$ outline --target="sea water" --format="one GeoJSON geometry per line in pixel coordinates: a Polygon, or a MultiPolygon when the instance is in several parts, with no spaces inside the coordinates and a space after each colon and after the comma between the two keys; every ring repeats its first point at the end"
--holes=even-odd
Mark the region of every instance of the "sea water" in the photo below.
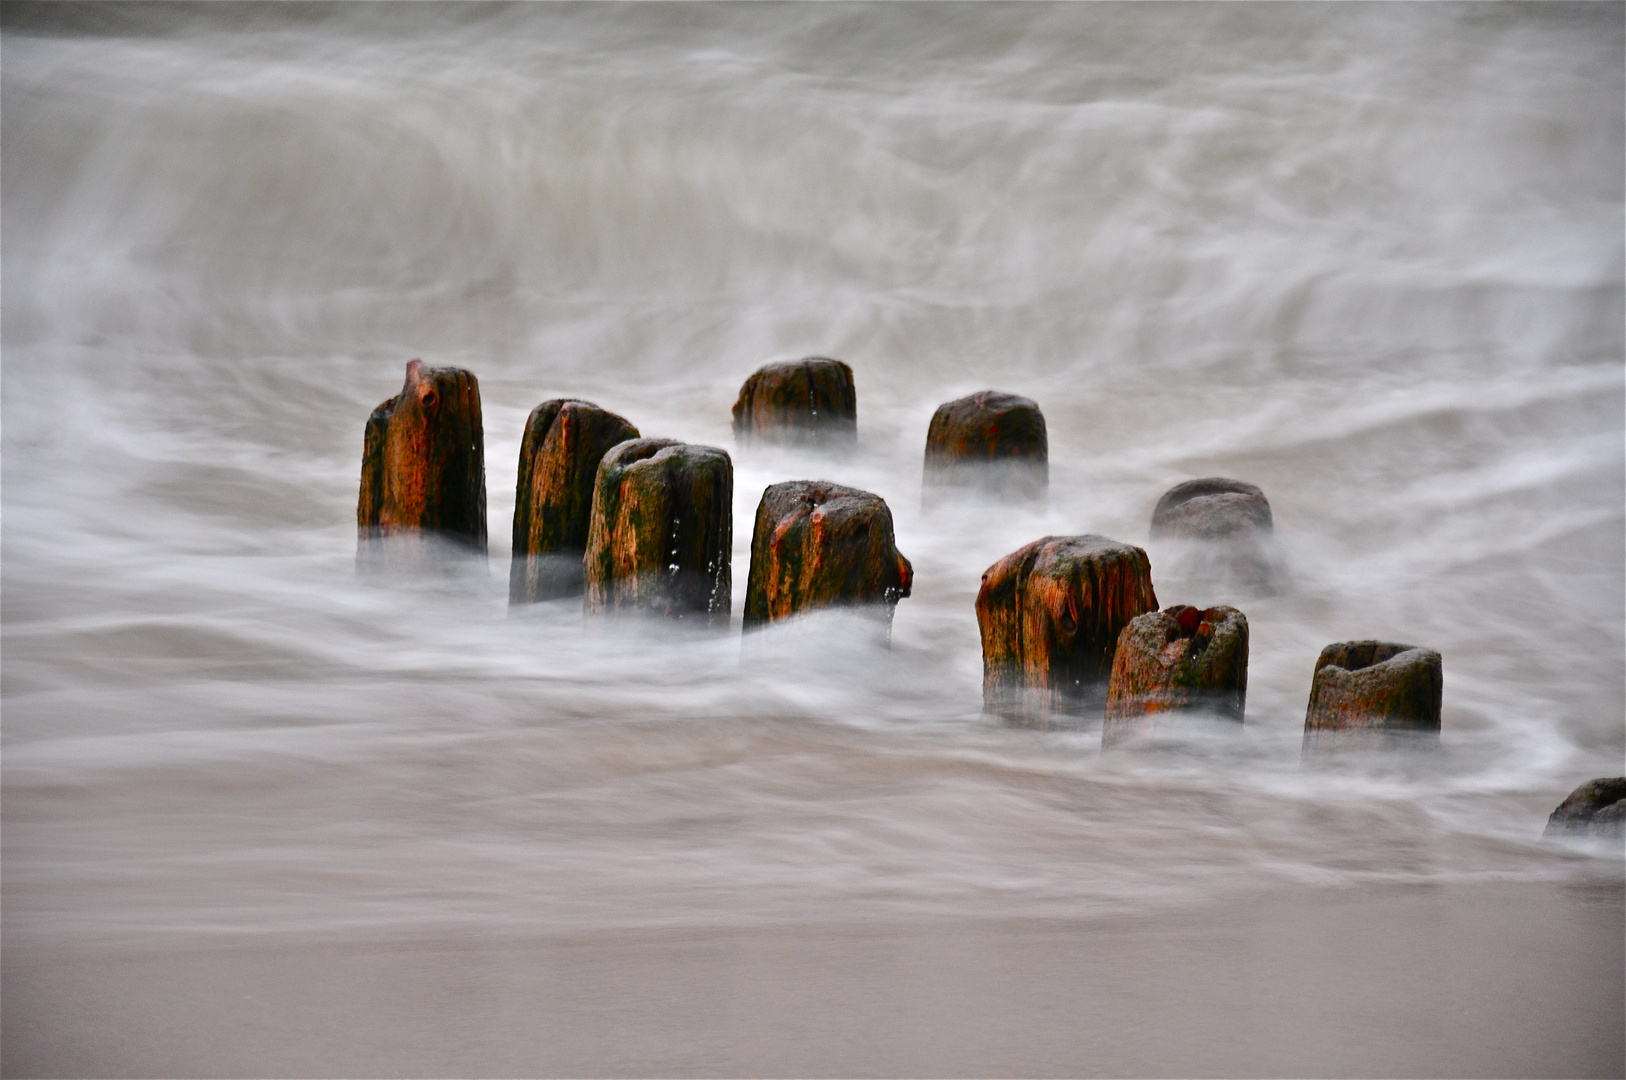
{"type": "Polygon", "coordinates": [[[3,31],[3,924],[8,944],[348,941],[951,917],[1078,917],[1196,906],[1281,888],[1569,880],[1597,872],[1593,856],[1539,843],[1546,813],[1579,782],[1623,770],[1624,575],[1622,9],[1614,5],[427,6],[11,9],[3,31]],[[1237,605],[1251,625],[1246,721],[1239,732],[1192,730],[1103,755],[1098,718],[1051,730],[1016,729],[983,712],[975,596],[983,569],[1034,538],[1082,532],[1148,547],[1159,602],[1237,605]],[[584,617],[576,600],[509,608],[507,579],[517,451],[528,410],[561,395],[592,400],[654,435],[725,447],[735,463],[732,632],[584,617]],[[357,574],[355,516],[363,422],[415,358],[474,371],[483,398],[490,551],[458,572],[384,581],[357,574]],[[885,640],[833,615],[742,647],[739,630],[755,505],[769,483],[825,479],[882,495],[916,576],[885,640]],[[1300,741],[1313,664],[1323,645],[1363,637],[1425,645],[1444,656],[1444,707],[1437,751],[1305,762],[1300,741]],[[1050,488],[1041,504],[921,504],[923,436],[937,404],[984,388],[1032,397],[1049,423],[1050,488]],[[1272,504],[1284,587],[1249,593],[1191,575],[1147,537],[1152,506],[1174,482],[1216,474],[1260,484],[1272,504]],[[845,455],[736,447],[729,406],[756,366],[810,354],[845,359],[856,372],[859,442],[845,455]]]}

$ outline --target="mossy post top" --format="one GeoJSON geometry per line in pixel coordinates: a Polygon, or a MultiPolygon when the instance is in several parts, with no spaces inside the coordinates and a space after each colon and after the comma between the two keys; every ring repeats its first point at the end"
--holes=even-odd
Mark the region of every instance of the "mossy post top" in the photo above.
{"type": "Polygon", "coordinates": [[[1437,737],[1440,730],[1443,677],[1442,657],[1432,649],[1371,639],[1330,644],[1323,649],[1315,665],[1305,723],[1306,747],[1310,746],[1316,736],[1362,732],[1379,733],[1419,733],[1437,737]]]}

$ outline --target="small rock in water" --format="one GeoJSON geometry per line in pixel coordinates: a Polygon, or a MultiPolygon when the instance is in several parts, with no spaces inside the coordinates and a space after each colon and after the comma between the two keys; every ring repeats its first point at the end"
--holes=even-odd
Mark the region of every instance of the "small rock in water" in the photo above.
{"type": "Polygon", "coordinates": [[[486,505],[481,408],[478,381],[472,373],[458,368],[430,368],[417,359],[408,362],[402,391],[376,408],[366,421],[357,519],[361,554],[384,552],[386,539],[413,541],[434,537],[483,554],[487,545],[486,505]]]}
{"type": "Polygon", "coordinates": [[[1335,748],[1383,748],[1436,740],[1440,730],[1442,663],[1439,652],[1410,645],[1365,640],[1328,645],[1316,662],[1305,723],[1304,751],[1335,748]]]}
{"type": "Polygon", "coordinates": [[[722,449],[659,438],[641,438],[618,444],[604,455],[598,467],[584,567],[586,579],[585,609],[590,612],[637,609],[681,619],[698,618],[712,625],[728,626],[731,599],[732,496],[733,472],[730,456],[722,449]]]}
{"type": "Polygon", "coordinates": [[[1203,609],[1180,605],[1136,617],[1121,632],[1116,646],[1108,692],[1103,747],[1154,731],[1157,713],[1197,711],[1209,712],[1242,723],[1245,708],[1248,656],[1248,623],[1242,612],[1224,605],[1203,609]]]}
{"type": "Polygon", "coordinates": [[[518,604],[581,594],[584,586],[583,557],[587,546],[595,479],[602,456],[616,444],[639,437],[639,432],[628,420],[587,401],[557,398],[540,404],[529,415],[519,456],[510,580],[510,602],[518,604]]]}
{"type": "Polygon", "coordinates": [[[1044,416],[1035,402],[1024,397],[988,390],[946,403],[938,407],[928,427],[923,480],[928,496],[955,489],[966,489],[1017,501],[1045,497],[1048,487],[1048,441],[1044,416]]]}
{"type": "Polygon", "coordinates": [[[983,650],[985,709],[1018,722],[1044,724],[1054,716],[1102,704],[1120,632],[1135,618],[1158,607],[1144,550],[1094,535],[1042,538],[1001,559],[984,573],[976,605],[983,650]]]}
{"type": "Polygon", "coordinates": [[[856,394],[852,369],[842,361],[811,356],[802,360],[769,364],[754,372],[743,385],[732,411],[735,437],[744,444],[752,441],[792,444],[830,445],[852,443],[856,438],[856,394]]]}
{"type": "Polygon", "coordinates": [[[1546,837],[1587,837],[1603,839],[1626,840],[1626,777],[1606,777],[1592,780],[1575,789],[1551,814],[1544,832],[1546,837]]]}
{"type": "Polygon", "coordinates": [[[744,627],[766,624],[817,607],[871,605],[889,620],[898,600],[910,594],[913,574],[910,562],[896,549],[892,516],[884,500],[871,493],[822,481],[796,481],[773,485],[765,490],[756,515],[744,614],[744,627]]]}

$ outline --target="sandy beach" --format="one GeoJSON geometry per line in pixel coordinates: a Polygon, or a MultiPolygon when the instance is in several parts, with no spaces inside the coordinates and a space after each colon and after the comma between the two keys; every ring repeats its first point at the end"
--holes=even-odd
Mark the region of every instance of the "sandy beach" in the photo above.
{"type": "Polygon", "coordinates": [[[1619,880],[1588,885],[1427,887],[1358,893],[1302,890],[1238,896],[1222,908],[1099,921],[929,921],[918,925],[817,923],[785,927],[673,929],[564,937],[334,944],[258,943],[211,949],[133,950],[8,946],[5,959],[4,1069],[7,1076],[966,1076],[1621,1076],[1626,1034],[1621,1002],[1626,931],[1619,880]]]}

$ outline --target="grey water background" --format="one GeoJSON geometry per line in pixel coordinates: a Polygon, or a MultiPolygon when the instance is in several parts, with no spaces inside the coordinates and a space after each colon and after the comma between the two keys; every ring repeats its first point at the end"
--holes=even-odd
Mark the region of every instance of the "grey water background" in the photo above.
{"type": "Polygon", "coordinates": [[[4,932],[8,943],[418,940],[656,926],[725,927],[938,916],[1065,917],[1202,906],[1295,886],[1571,881],[1597,873],[1590,855],[1538,844],[1546,813],[1579,781],[1623,769],[1623,653],[1623,36],[1619,5],[481,6],[12,8],[3,33],[3,651],[4,932]],[[1102,756],[1098,730],[1013,731],[982,715],[974,594],[983,568],[1039,535],[1090,532],[1145,545],[1151,506],[1173,482],[1216,473],[1258,482],[1271,498],[1290,588],[1242,597],[1179,578],[1174,555],[1149,546],[1161,603],[1235,602],[1253,627],[1247,721],[1239,737],[1190,736],[1102,756]],[[584,620],[571,602],[509,612],[505,587],[516,456],[526,412],[562,394],[596,400],[654,434],[728,447],[736,460],[733,635],[584,620]],[[474,370],[483,389],[491,536],[490,569],[389,585],[356,577],[354,512],[363,421],[415,357],[474,370]],[[917,576],[885,650],[837,618],[742,649],[737,631],[755,502],[767,483],[805,477],[853,484],[886,497],[917,576]],[[1324,644],[1365,636],[1427,645],[1445,657],[1443,733],[1437,753],[1305,765],[1299,744],[1312,664],[1324,644]],[[989,386],[1035,398],[1050,422],[1051,496],[1045,505],[920,507],[921,447],[936,404],[989,386]],[[736,450],[728,411],[741,380],[761,363],[812,354],[842,357],[857,373],[860,443],[846,458],[736,450]]]}

